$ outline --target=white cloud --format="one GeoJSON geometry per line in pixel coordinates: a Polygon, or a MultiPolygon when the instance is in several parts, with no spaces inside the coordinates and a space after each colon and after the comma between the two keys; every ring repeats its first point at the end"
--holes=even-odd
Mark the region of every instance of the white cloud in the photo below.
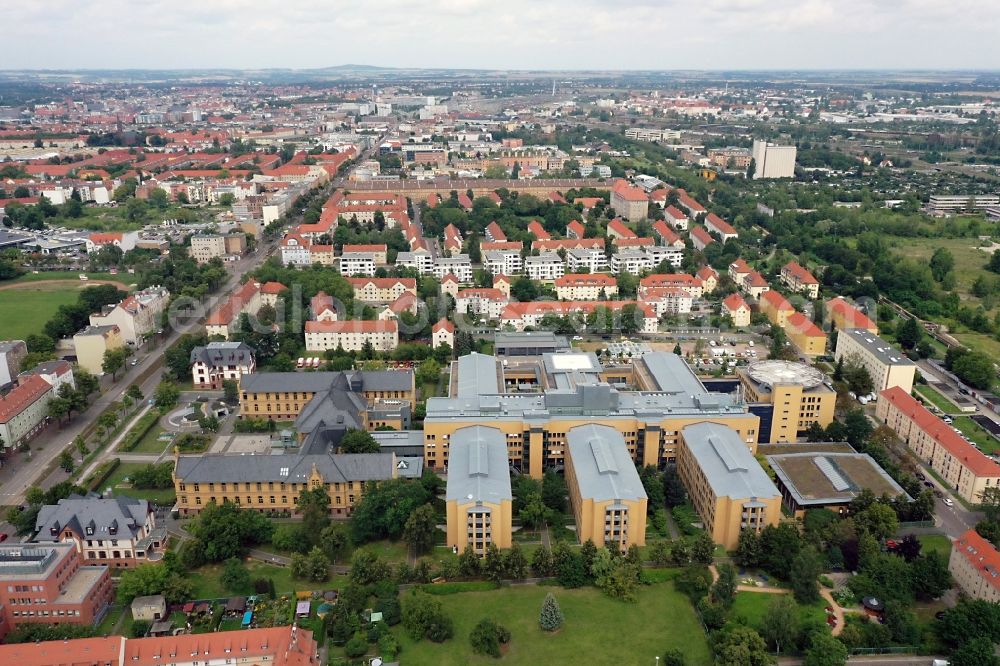
{"type": "Polygon", "coordinates": [[[4,68],[73,68],[318,67],[349,62],[390,66],[530,69],[879,68],[1000,68],[1000,51],[993,42],[1000,29],[1000,3],[965,0],[635,0],[624,5],[598,0],[386,0],[373,3],[351,0],[48,0],[12,3],[5,10],[4,68]]]}

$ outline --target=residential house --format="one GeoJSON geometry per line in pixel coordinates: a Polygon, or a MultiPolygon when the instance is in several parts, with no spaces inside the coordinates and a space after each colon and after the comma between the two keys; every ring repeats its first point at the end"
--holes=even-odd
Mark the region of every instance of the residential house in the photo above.
{"type": "Polygon", "coordinates": [[[398,322],[393,320],[373,321],[349,320],[345,321],[305,321],[305,345],[307,351],[322,351],[342,348],[347,351],[362,351],[368,343],[376,351],[391,351],[399,345],[398,322]]]}
{"type": "Polygon", "coordinates": [[[819,295],[819,282],[810,272],[795,261],[791,261],[782,267],[780,275],[781,281],[792,291],[797,293],[801,292],[811,299],[816,299],[819,295]]]}
{"type": "Polygon", "coordinates": [[[131,346],[140,346],[152,334],[162,328],[162,315],[169,303],[170,293],[164,288],[155,286],[131,294],[118,304],[104,306],[99,314],[91,314],[89,319],[91,326],[117,326],[124,342],[131,346]]]}
{"type": "Polygon", "coordinates": [[[194,387],[220,391],[225,380],[239,381],[243,376],[254,372],[256,367],[253,350],[243,342],[213,341],[206,345],[193,348],[190,355],[191,372],[194,387]]]}
{"type": "Polygon", "coordinates": [[[728,317],[734,327],[740,328],[744,328],[749,326],[751,322],[751,313],[750,308],[741,296],[734,292],[722,301],[722,315],[728,317]]]}
{"type": "Polygon", "coordinates": [[[119,327],[115,325],[108,325],[104,326],[89,326],[74,335],[73,340],[78,365],[92,374],[99,376],[104,374],[103,365],[106,352],[123,347],[124,343],[119,327]]]}

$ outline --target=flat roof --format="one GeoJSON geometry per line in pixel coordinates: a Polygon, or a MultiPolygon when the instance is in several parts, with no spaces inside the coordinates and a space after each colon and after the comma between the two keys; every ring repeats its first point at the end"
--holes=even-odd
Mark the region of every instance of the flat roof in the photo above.
{"type": "Polygon", "coordinates": [[[705,422],[684,427],[682,431],[686,448],[696,460],[709,484],[717,497],[729,497],[735,499],[747,499],[772,498],[781,496],[777,488],[751,453],[747,445],[734,430],[723,425],[705,422]]]}
{"type": "Polygon", "coordinates": [[[92,594],[93,589],[107,571],[107,567],[101,566],[81,566],[73,576],[69,579],[68,583],[58,598],[57,603],[64,604],[80,604],[92,594]]]}
{"type": "Polygon", "coordinates": [[[869,353],[876,357],[880,362],[886,365],[911,366],[915,367],[915,363],[908,358],[902,351],[893,347],[886,341],[866,329],[857,328],[841,329],[838,333],[838,342],[841,334],[849,336],[865,349],[869,353]]]}
{"type": "Polygon", "coordinates": [[[822,385],[826,380],[826,376],[822,371],[802,363],[783,360],[763,360],[752,363],[747,367],[746,372],[756,383],[772,386],[780,384],[791,384],[800,385],[807,389],[822,385]]]}
{"type": "Polygon", "coordinates": [[[598,500],[639,500],[648,498],[620,431],[609,426],[594,424],[573,427],[567,432],[566,439],[575,478],[582,498],[598,500]]]}
{"type": "Polygon", "coordinates": [[[477,425],[457,429],[450,439],[446,497],[447,501],[499,503],[512,498],[509,466],[505,433],[496,428],[477,425]]]}
{"type": "Polygon", "coordinates": [[[769,455],[765,457],[779,480],[799,506],[832,504],[848,502],[868,488],[877,496],[885,494],[893,497],[901,495],[909,498],[905,491],[867,454],[838,452],[806,452],[769,455]]]}

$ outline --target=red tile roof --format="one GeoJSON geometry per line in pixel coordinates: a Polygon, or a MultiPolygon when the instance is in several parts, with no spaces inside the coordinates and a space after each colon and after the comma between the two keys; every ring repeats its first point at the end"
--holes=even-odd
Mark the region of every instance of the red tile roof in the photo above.
{"type": "Polygon", "coordinates": [[[736,230],[728,223],[718,216],[713,213],[709,213],[705,221],[706,227],[710,227],[721,235],[737,235],[736,230]]]}
{"type": "Polygon", "coordinates": [[[849,303],[842,297],[837,296],[826,303],[828,312],[832,315],[837,313],[843,320],[842,328],[859,328],[877,330],[877,324],[866,315],[849,303]]]}
{"type": "Polygon", "coordinates": [[[809,337],[826,337],[826,334],[813,322],[807,318],[801,312],[795,312],[787,318],[787,326],[809,337]]]}
{"type": "Polygon", "coordinates": [[[349,252],[387,252],[387,244],[345,244],[343,247],[342,252],[346,253],[349,252]]]}
{"type": "Polygon", "coordinates": [[[588,286],[592,286],[607,287],[616,285],[617,281],[613,276],[601,274],[566,274],[554,281],[555,287],[588,286]]]}
{"type": "MultiPolygon", "coordinates": [[[[28,407],[41,398],[52,389],[51,385],[38,375],[29,375],[20,384],[16,386],[5,396],[0,397],[0,423],[8,423],[11,419],[20,414],[28,407]]],[[[11,442],[6,442],[5,446],[11,446],[11,442]]]]}
{"type": "Polygon", "coordinates": [[[394,332],[398,331],[398,323],[393,320],[347,320],[343,321],[305,321],[305,333],[363,333],[394,332]]]}
{"type": "Polygon", "coordinates": [[[704,281],[710,278],[714,278],[717,280],[719,276],[717,272],[712,267],[708,266],[703,266],[697,271],[696,276],[700,278],[704,281]]]}
{"type": "Polygon", "coordinates": [[[287,287],[281,283],[275,281],[272,281],[262,284],[260,288],[261,293],[270,294],[278,294],[283,291],[287,289],[287,287]]]}
{"type": "Polygon", "coordinates": [[[697,238],[702,244],[707,246],[715,241],[704,227],[696,226],[691,230],[690,234],[692,238],[697,238]]]}
{"type": "Polygon", "coordinates": [[[685,213],[674,206],[670,205],[672,206],[668,206],[664,212],[666,217],[676,220],[686,220],[687,216],[685,213]]]}
{"type": "Polygon", "coordinates": [[[523,243],[519,241],[484,241],[480,243],[480,248],[482,252],[497,250],[514,250],[519,251],[523,249],[523,243]]]}
{"type": "Polygon", "coordinates": [[[349,283],[354,289],[363,288],[369,283],[374,284],[376,288],[383,289],[390,289],[400,283],[407,290],[416,290],[416,278],[394,278],[360,277],[358,278],[346,278],[349,283]]]}
{"type": "Polygon", "coordinates": [[[603,198],[599,197],[578,197],[574,199],[574,204],[578,203],[582,205],[586,209],[590,209],[594,207],[599,203],[603,202],[603,198]]]}
{"type": "Polygon", "coordinates": [[[642,188],[636,187],[623,180],[619,179],[613,186],[613,192],[627,201],[648,201],[648,196],[642,188]]]}
{"type": "Polygon", "coordinates": [[[567,203],[563,197],[558,191],[553,191],[548,193],[549,200],[555,203],[567,203]]]}
{"type": "Polygon", "coordinates": [[[432,332],[435,332],[439,330],[445,330],[449,332],[454,332],[454,324],[450,321],[442,317],[432,328],[432,332]]]}
{"type": "Polygon", "coordinates": [[[992,544],[977,533],[975,529],[969,529],[956,540],[953,546],[953,551],[965,558],[985,582],[995,588],[1000,589],[1000,554],[992,544]]]}
{"type": "Polygon", "coordinates": [[[765,301],[773,308],[780,311],[794,311],[794,309],[790,303],[778,292],[773,290],[769,290],[762,293],[760,297],[760,301],[765,301]]]}
{"type": "Polygon", "coordinates": [[[615,218],[610,221],[607,226],[609,232],[613,232],[623,238],[636,238],[637,234],[627,226],[625,225],[624,221],[619,218],[615,218]]]}
{"type": "Polygon", "coordinates": [[[881,392],[879,399],[886,399],[895,406],[924,432],[944,448],[965,467],[978,476],[985,477],[1000,477],[1000,466],[956,433],[952,428],[930,412],[914,398],[896,385],[881,392]]]}
{"type": "Polygon", "coordinates": [[[681,189],[678,189],[678,199],[681,204],[693,211],[694,214],[698,214],[705,211],[704,207],[694,199],[687,194],[685,190],[681,189]]]}
{"type": "Polygon", "coordinates": [[[623,248],[648,247],[656,245],[654,239],[646,237],[641,238],[637,237],[635,238],[616,238],[613,242],[617,248],[623,248]]]}
{"type": "Polygon", "coordinates": [[[531,249],[546,250],[556,251],[560,249],[570,249],[585,248],[602,249],[606,246],[603,238],[585,238],[583,239],[560,239],[538,240],[532,242],[531,249]]]}
{"type": "Polygon", "coordinates": [[[500,226],[495,221],[491,221],[486,228],[491,238],[496,242],[506,241],[507,240],[506,236],[500,226]]]}
{"type": "Polygon", "coordinates": [[[649,275],[641,279],[639,285],[640,289],[643,289],[673,286],[689,287],[702,287],[701,280],[693,276],[682,273],[675,273],[673,274],[655,274],[649,275]]]}
{"type": "Polygon", "coordinates": [[[748,263],[742,258],[738,258],[732,262],[729,267],[729,270],[734,272],[738,274],[747,274],[753,271],[752,270],[748,263]]]}
{"type": "Polygon", "coordinates": [[[728,311],[733,312],[741,309],[749,309],[749,307],[743,298],[738,293],[733,293],[723,300],[723,305],[728,311]]]}
{"type": "Polygon", "coordinates": [[[656,234],[661,237],[666,245],[674,245],[677,241],[681,240],[678,234],[671,229],[664,220],[658,220],[653,224],[653,229],[656,234]]]}
{"type": "Polygon", "coordinates": [[[579,220],[573,220],[567,224],[567,236],[571,232],[576,235],[577,238],[583,238],[585,235],[585,230],[584,226],[579,220]]]}
{"type": "Polygon", "coordinates": [[[537,240],[546,240],[550,239],[550,236],[544,228],[537,220],[534,220],[529,223],[527,228],[528,232],[534,235],[537,240]]]}
{"type": "Polygon", "coordinates": [[[818,284],[818,280],[806,269],[798,263],[794,261],[791,261],[782,268],[795,277],[801,284],[818,284]]]}

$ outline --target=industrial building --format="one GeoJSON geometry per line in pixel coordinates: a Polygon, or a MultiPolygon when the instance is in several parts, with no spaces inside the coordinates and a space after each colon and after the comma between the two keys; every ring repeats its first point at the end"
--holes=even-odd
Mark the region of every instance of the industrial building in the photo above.
{"type": "Polygon", "coordinates": [[[755,139],[752,149],[752,157],[754,165],[753,179],[794,178],[794,173],[797,148],[793,146],[782,146],[755,139]]]}

